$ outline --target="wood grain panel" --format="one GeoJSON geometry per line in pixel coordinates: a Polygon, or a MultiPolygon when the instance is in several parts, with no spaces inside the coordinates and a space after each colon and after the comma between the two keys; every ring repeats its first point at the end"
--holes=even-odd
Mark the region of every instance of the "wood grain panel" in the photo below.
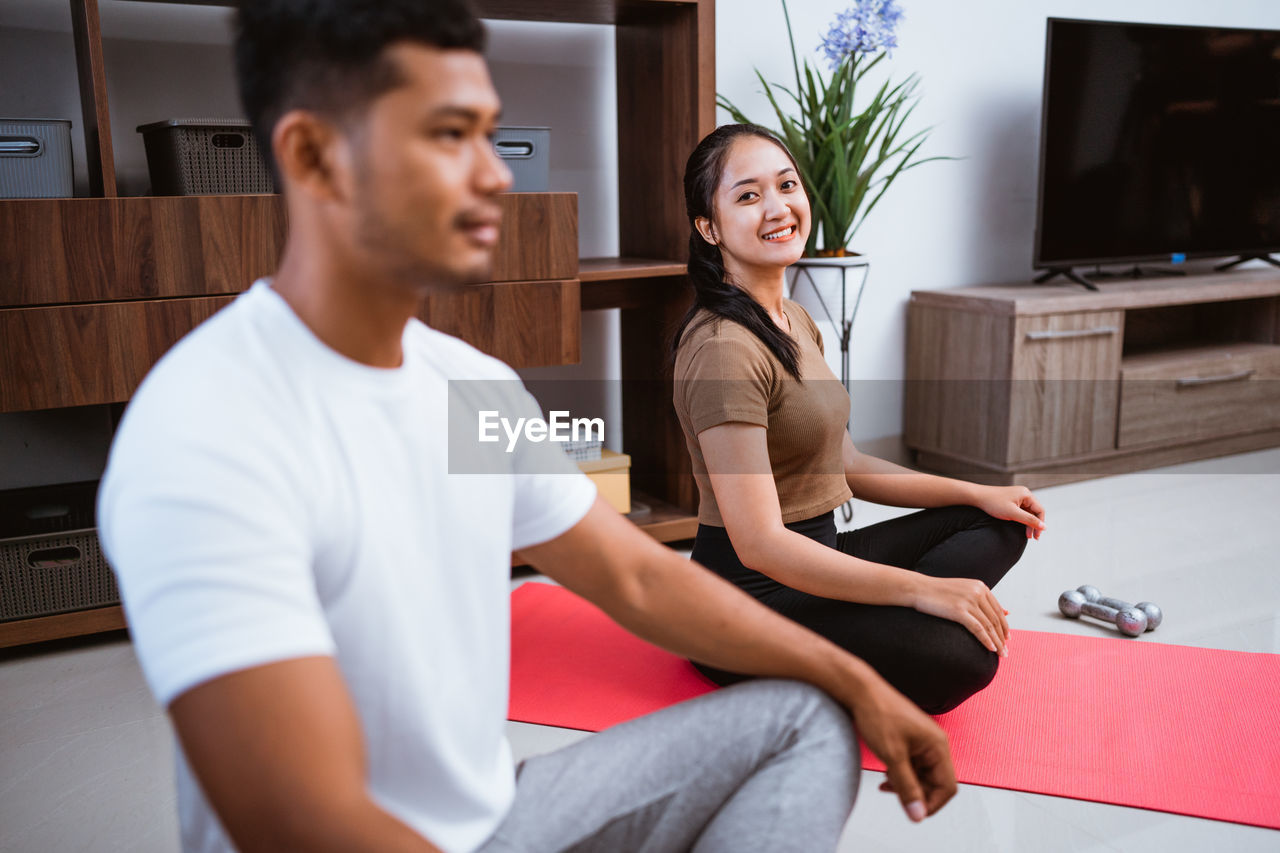
{"type": "Polygon", "coordinates": [[[616,45],[618,92],[618,126],[621,254],[629,256],[685,260],[690,230],[684,211],[682,179],[686,159],[701,138],[714,127],[714,39],[700,28],[713,20],[710,11],[699,6],[673,4],[668,8],[647,9],[617,26],[616,45]]]}
{"type": "Polygon", "coordinates": [[[1246,270],[1180,277],[1111,282],[1102,285],[1100,292],[1090,292],[1073,285],[1034,285],[1028,284],[994,285],[913,292],[912,299],[923,303],[943,307],[1017,315],[1053,314],[1086,311],[1120,310],[1270,297],[1280,295],[1280,269],[1251,269],[1246,270]]]}
{"type": "Polygon", "coordinates": [[[666,276],[684,276],[687,272],[687,266],[684,262],[620,257],[579,258],[578,277],[582,282],[611,281],[638,278],[652,278],[666,276]]]}
{"type": "MultiPolygon", "coordinates": [[[[643,11],[648,8],[675,5],[695,5],[699,0],[475,0],[474,7],[481,17],[496,19],[575,23],[613,24],[634,11],[643,11]]],[[[235,6],[235,0],[143,0],[143,2],[162,2],[188,5],[235,6]]]]}
{"type": "Polygon", "coordinates": [[[434,328],[460,338],[515,367],[534,367],[577,363],[581,357],[580,295],[578,280],[484,284],[430,295],[421,314],[422,319],[434,328]]]}
{"type": "Polygon", "coordinates": [[[20,411],[127,401],[150,368],[178,339],[232,300],[231,296],[120,302],[70,306],[0,309],[0,392],[0,411],[20,411]]]}
{"type": "Polygon", "coordinates": [[[684,287],[663,300],[632,308],[621,315],[623,434],[623,450],[632,457],[631,479],[633,488],[660,497],[685,512],[696,512],[697,492],[687,448],[672,403],[674,387],[668,347],[677,325],[692,301],[692,289],[685,283],[684,287]]]}
{"type": "Polygon", "coordinates": [[[1240,343],[1202,347],[1169,353],[1156,353],[1126,360],[1122,370],[1118,447],[1179,443],[1253,431],[1280,428],[1280,346],[1270,344],[1240,343]]]}
{"type": "Polygon", "coordinates": [[[698,4],[697,35],[698,44],[697,57],[697,128],[696,135],[699,140],[714,130],[718,123],[716,119],[716,93],[714,84],[716,63],[716,39],[715,6],[713,0],[704,0],[698,4]]]}
{"type": "MultiPolygon", "coordinates": [[[[284,243],[286,222],[281,197],[272,195],[225,195],[184,197],[0,200],[0,256],[7,270],[7,285],[0,293],[1,307],[237,293],[276,268],[284,243]]],[[[493,281],[574,279],[577,273],[576,194],[567,193],[509,194],[499,198],[505,220],[494,258],[493,281]]]]}
{"type": "Polygon", "coordinates": [[[0,294],[0,306],[42,305],[236,293],[245,289],[255,279],[274,271],[283,243],[285,223],[283,207],[277,195],[11,200],[0,201],[0,255],[7,268],[6,288],[0,294]]]}
{"type": "Polygon", "coordinates": [[[629,309],[645,307],[670,298],[683,298],[689,286],[687,277],[683,275],[652,278],[629,278],[625,279],[583,282],[581,292],[582,310],[597,310],[614,308],[629,309]]]}
{"type": "MultiPolygon", "coordinates": [[[[638,9],[619,16],[616,33],[620,212],[620,253],[624,256],[686,260],[690,228],[684,211],[682,177],[687,158],[700,139],[715,128],[715,36],[714,2],[638,9]]],[[[624,450],[632,456],[632,488],[650,493],[686,512],[696,512],[697,493],[688,452],[671,403],[673,386],[670,376],[669,339],[692,300],[688,285],[661,301],[632,307],[622,314],[622,351],[624,450]]]]}
{"type": "Polygon", "coordinates": [[[1012,385],[1011,389],[1008,462],[1048,459],[1114,448],[1118,410],[1118,379],[1123,340],[1124,312],[1112,311],[1026,317],[1018,318],[1014,328],[1012,385]]]}
{"type": "Polygon", "coordinates": [[[477,0],[475,6],[480,15],[487,18],[537,21],[612,24],[627,20],[631,15],[656,7],[679,5],[691,6],[697,4],[698,0],[477,0]]]}
{"type": "Polygon", "coordinates": [[[649,494],[633,490],[631,497],[633,512],[642,504],[650,508],[650,513],[644,517],[632,519],[639,528],[660,542],[670,542],[691,539],[695,536],[697,528],[697,520],[696,516],[649,494]]]}
{"type": "Polygon", "coordinates": [[[62,638],[98,633],[127,628],[122,606],[111,606],[43,617],[0,623],[0,648],[11,647],[62,638]]]}
{"type": "Polygon", "coordinates": [[[98,197],[115,197],[117,192],[107,94],[104,57],[97,0],[70,0],[70,4],[85,140],[85,146],[91,194],[98,197]]]}
{"type": "Polygon", "coordinates": [[[911,448],[943,451],[977,459],[1004,460],[1008,454],[1013,318],[988,313],[944,310],[912,299],[908,309],[907,342],[907,378],[904,402],[904,440],[911,448]]]}
{"type": "Polygon", "coordinates": [[[576,279],[578,266],[577,197],[576,193],[513,193],[499,196],[499,204],[503,212],[503,221],[498,244],[495,250],[492,282],[576,279]]]}

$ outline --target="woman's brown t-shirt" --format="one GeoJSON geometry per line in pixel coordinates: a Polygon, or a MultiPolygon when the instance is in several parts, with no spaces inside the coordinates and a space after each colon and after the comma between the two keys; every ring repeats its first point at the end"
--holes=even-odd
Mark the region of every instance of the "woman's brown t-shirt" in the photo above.
{"type": "MultiPolygon", "coordinates": [[[[791,376],[761,340],[743,326],[703,311],[692,320],[676,350],[674,404],[689,450],[700,497],[698,520],[703,524],[724,527],[697,437],[702,431],[724,423],[737,422],[766,427],[769,462],[775,481],[784,524],[807,519],[837,508],[852,496],[844,477],[842,460],[843,440],[850,410],[850,397],[824,360],[820,333],[808,313],[796,303],[784,299],[783,306],[798,346],[800,381],[791,376]]],[[[738,474],[768,473],[748,470],[745,462],[738,474]]]]}

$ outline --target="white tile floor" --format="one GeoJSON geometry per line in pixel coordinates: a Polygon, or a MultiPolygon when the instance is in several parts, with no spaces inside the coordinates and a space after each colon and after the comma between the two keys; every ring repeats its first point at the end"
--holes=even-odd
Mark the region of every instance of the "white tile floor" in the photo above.
{"type": "MultiPolygon", "coordinates": [[[[1015,628],[1101,636],[1110,629],[1059,617],[1055,602],[1060,591],[1089,582],[1120,598],[1156,600],[1166,611],[1158,641],[1244,651],[1280,652],[1280,524],[1280,449],[1038,490],[1048,510],[1049,529],[996,591],[1015,628]]],[[[170,778],[171,746],[164,717],[148,696],[128,642],[113,637],[0,653],[0,850],[4,853],[75,853],[79,851],[126,851],[168,853],[177,849],[174,801],[170,778]]],[[[840,847],[841,851],[978,851],[987,852],[1143,850],[1245,853],[1280,850],[1280,832],[1141,810],[966,785],[942,813],[920,825],[910,825],[891,797],[876,790],[882,774],[865,772],[860,797],[840,847]]],[[[579,732],[510,723],[510,735],[518,757],[545,751],[583,736],[579,732]]],[[[903,511],[859,504],[853,524],[870,524],[903,511]]]]}

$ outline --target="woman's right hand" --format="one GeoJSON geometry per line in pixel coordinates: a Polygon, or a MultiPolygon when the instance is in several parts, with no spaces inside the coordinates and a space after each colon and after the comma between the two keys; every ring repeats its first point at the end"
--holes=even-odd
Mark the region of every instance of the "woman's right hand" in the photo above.
{"type": "Polygon", "coordinates": [[[1009,629],[1004,610],[986,584],[979,580],[964,578],[943,578],[921,575],[918,579],[920,584],[912,607],[918,611],[957,622],[972,632],[983,645],[991,651],[1007,656],[1007,641],[1009,629]]]}

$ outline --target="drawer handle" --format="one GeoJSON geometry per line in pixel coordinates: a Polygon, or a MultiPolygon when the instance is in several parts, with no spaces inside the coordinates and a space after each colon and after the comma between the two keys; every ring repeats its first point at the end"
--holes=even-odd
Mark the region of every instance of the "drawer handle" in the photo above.
{"type": "Polygon", "coordinates": [[[499,156],[504,159],[528,159],[533,157],[535,152],[533,141],[523,141],[503,140],[495,143],[495,147],[499,156]]]}
{"type": "Polygon", "coordinates": [[[0,156],[20,156],[29,157],[38,155],[41,151],[41,143],[39,138],[23,136],[0,136],[0,156]]]}
{"type": "Polygon", "coordinates": [[[1178,378],[1175,383],[1177,387],[1188,387],[1236,381],[1247,379],[1255,373],[1256,369],[1246,369],[1231,373],[1214,376],[1178,378]]]}
{"type": "Polygon", "coordinates": [[[1026,339],[1033,341],[1057,339],[1070,339],[1111,335],[1118,333],[1120,328],[1114,326],[1102,326],[1093,328],[1070,330],[1034,330],[1026,333],[1026,339]]]}
{"type": "Polygon", "coordinates": [[[81,550],[74,546],[64,546],[33,551],[28,554],[26,560],[28,567],[36,569],[47,569],[71,567],[79,563],[83,556],[81,550]]]}

